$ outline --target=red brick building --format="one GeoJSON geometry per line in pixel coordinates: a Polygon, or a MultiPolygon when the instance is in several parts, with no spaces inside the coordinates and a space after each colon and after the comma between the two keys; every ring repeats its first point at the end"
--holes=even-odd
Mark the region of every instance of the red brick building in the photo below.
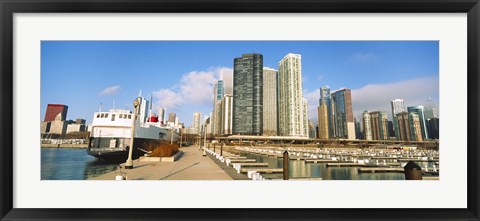
{"type": "Polygon", "coordinates": [[[61,104],[48,104],[45,115],[45,117],[44,121],[46,122],[50,122],[55,120],[56,117],[60,112],[62,115],[61,121],[65,121],[66,119],[68,108],[68,106],[61,104]]]}

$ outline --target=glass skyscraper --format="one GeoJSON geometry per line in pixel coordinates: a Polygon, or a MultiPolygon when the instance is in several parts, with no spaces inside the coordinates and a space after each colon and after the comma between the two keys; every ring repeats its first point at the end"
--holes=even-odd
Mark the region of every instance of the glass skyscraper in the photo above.
{"type": "Polygon", "coordinates": [[[221,127],[222,119],[221,112],[222,114],[221,107],[221,102],[223,98],[224,94],[224,87],[223,82],[224,81],[220,80],[214,85],[214,92],[213,90],[214,96],[213,111],[213,115],[211,120],[212,128],[212,133],[216,135],[222,134],[221,133],[221,127]]]}
{"type": "Polygon", "coordinates": [[[324,86],[320,88],[320,95],[318,111],[318,122],[319,138],[322,139],[326,139],[331,138],[333,137],[332,104],[331,96],[329,87],[324,86]]]}
{"type": "Polygon", "coordinates": [[[233,134],[252,135],[262,135],[263,131],[263,55],[254,53],[252,54],[245,54],[238,58],[234,58],[233,89],[233,134]]]}
{"type": "Polygon", "coordinates": [[[415,113],[418,115],[420,124],[421,132],[423,140],[425,140],[429,139],[428,135],[428,131],[425,117],[424,108],[423,106],[412,106],[407,108],[409,114],[410,113],[415,113]]]}
{"type": "Polygon", "coordinates": [[[352,140],[356,139],[355,130],[355,126],[352,107],[351,90],[349,89],[341,89],[331,94],[333,103],[333,111],[334,125],[335,123],[334,130],[334,136],[337,138],[343,138],[352,140]]]}
{"type": "Polygon", "coordinates": [[[393,99],[395,100],[391,100],[392,116],[393,120],[393,125],[396,139],[399,140],[401,139],[399,131],[399,128],[397,116],[398,113],[406,112],[403,99],[393,99]]]}

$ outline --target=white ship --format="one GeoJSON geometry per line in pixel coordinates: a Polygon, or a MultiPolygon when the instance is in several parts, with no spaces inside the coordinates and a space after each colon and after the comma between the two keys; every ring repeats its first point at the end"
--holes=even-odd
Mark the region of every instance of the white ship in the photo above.
{"type": "MultiPolygon", "coordinates": [[[[132,122],[134,118],[132,111],[123,109],[112,109],[107,112],[98,111],[94,113],[88,148],[87,153],[95,157],[109,161],[125,161],[128,157],[128,153],[130,146],[132,122]]],[[[177,143],[179,136],[179,129],[172,124],[168,125],[163,122],[154,114],[148,113],[152,111],[147,109],[149,101],[139,96],[138,100],[140,101],[137,114],[137,119],[135,123],[135,129],[133,147],[133,160],[150,151],[152,147],[164,142],[168,142],[177,143]]]]}

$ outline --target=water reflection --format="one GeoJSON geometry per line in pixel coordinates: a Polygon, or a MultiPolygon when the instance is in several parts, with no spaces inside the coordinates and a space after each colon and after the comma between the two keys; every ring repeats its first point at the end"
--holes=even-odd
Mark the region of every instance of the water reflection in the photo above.
{"type": "MultiPolygon", "coordinates": [[[[289,167],[290,169],[289,174],[290,178],[321,178],[324,180],[404,180],[404,173],[359,173],[356,167],[327,167],[325,163],[307,163],[303,160],[289,160],[289,167]]],[[[283,158],[276,158],[263,155],[243,152],[240,155],[248,158],[255,159],[260,163],[268,163],[268,168],[283,168],[283,158]]],[[[283,175],[281,174],[265,174],[264,177],[268,179],[281,179],[283,175]]],[[[423,168],[426,167],[433,167],[433,163],[427,162],[417,162],[417,164],[423,168]]],[[[392,160],[386,160],[386,163],[394,161],[392,160]]],[[[401,166],[403,167],[406,163],[402,162],[401,166]]],[[[380,159],[379,163],[383,163],[384,161],[380,159]]]]}
{"type": "Polygon", "coordinates": [[[74,149],[52,148],[41,148],[41,180],[83,180],[109,172],[116,170],[118,163],[108,163],[97,159],[87,154],[85,149],[74,149]]]}

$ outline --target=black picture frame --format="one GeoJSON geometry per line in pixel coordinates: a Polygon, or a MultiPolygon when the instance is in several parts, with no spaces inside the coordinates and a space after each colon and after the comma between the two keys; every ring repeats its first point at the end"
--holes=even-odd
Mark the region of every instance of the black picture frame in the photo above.
{"type": "Polygon", "coordinates": [[[1,157],[0,184],[1,188],[0,199],[0,208],[1,220],[215,220],[345,220],[479,220],[479,150],[478,116],[479,74],[479,21],[480,7],[479,0],[350,0],[185,0],[91,0],[87,1],[47,0],[0,0],[1,22],[0,60],[1,74],[1,102],[2,106],[0,139],[2,144],[0,151],[1,157]],[[79,209],[21,209],[13,208],[13,134],[13,83],[13,13],[174,13],[172,12],[189,13],[307,13],[455,13],[467,13],[468,27],[468,146],[468,208],[464,209],[213,209],[79,209]]]}

